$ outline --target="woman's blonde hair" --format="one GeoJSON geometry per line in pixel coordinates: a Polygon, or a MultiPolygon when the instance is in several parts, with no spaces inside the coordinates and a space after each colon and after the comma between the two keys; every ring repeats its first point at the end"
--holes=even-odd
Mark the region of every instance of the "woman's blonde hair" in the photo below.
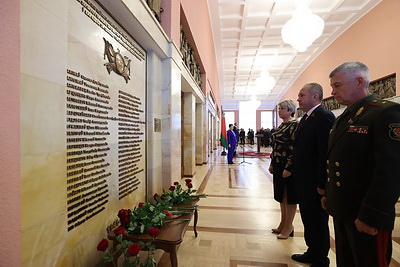
{"type": "Polygon", "coordinates": [[[287,110],[292,112],[291,114],[291,118],[292,116],[293,118],[296,111],[296,105],[294,101],[292,100],[284,100],[282,101],[277,105],[281,108],[287,109],[287,110]]]}

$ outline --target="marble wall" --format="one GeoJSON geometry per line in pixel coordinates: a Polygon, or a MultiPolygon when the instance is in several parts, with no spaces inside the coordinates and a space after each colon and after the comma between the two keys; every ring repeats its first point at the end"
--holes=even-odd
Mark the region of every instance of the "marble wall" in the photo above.
{"type": "Polygon", "coordinates": [[[174,181],[179,180],[182,176],[181,165],[182,167],[181,157],[182,146],[181,133],[181,71],[172,59],[165,59],[163,62],[163,69],[164,73],[163,77],[162,98],[161,106],[162,106],[162,155],[162,182],[163,188],[168,188],[174,181]]]}
{"type": "Polygon", "coordinates": [[[195,136],[195,142],[196,150],[195,161],[196,165],[202,165],[206,163],[205,158],[206,151],[205,142],[205,136],[206,138],[205,131],[205,104],[201,103],[196,103],[195,114],[196,125],[195,136]]]}
{"type": "Polygon", "coordinates": [[[163,187],[162,182],[162,167],[163,169],[162,156],[162,130],[156,131],[154,123],[154,119],[158,119],[161,120],[161,125],[165,124],[161,119],[162,117],[162,105],[160,104],[162,101],[162,92],[160,89],[163,85],[163,81],[162,77],[163,73],[163,63],[157,54],[152,51],[148,51],[147,64],[147,76],[152,78],[148,79],[147,88],[147,130],[147,151],[148,159],[147,157],[148,183],[148,194],[147,199],[152,198],[154,192],[160,192],[163,187]]]}
{"type": "MultiPolygon", "coordinates": [[[[182,63],[178,49],[167,38],[143,1],[127,1],[126,5],[121,1],[63,0],[54,2],[43,0],[21,0],[21,200],[22,266],[94,266],[104,254],[95,250],[96,246],[101,239],[106,237],[107,227],[115,223],[117,211],[122,208],[131,208],[139,202],[151,198],[153,194],[162,190],[183,177],[182,166],[184,161],[189,174],[193,174],[196,161],[206,163],[207,110],[204,96],[182,63]],[[78,135],[76,130],[67,131],[67,127],[87,127],[82,123],[71,123],[68,111],[85,113],[90,105],[104,103],[99,109],[111,118],[103,119],[105,126],[101,129],[107,151],[103,158],[107,165],[100,167],[111,176],[106,178],[106,201],[95,215],[79,225],[70,222],[69,214],[73,209],[68,187],[77,185],[68,179],[79,177],[68,173],[68,159],[74,159],[71,155],[83,151],[67,149],[69,134],[78,135]],[[120,114],[119,99],[127,93],[138,97],[141,120],[147,123],[136,127],[142,141],[139,148],[143,159],[138,166],[145,169],[136,176],[140,182],[134,192],[120,199],[118,177],[118,135],[130,135],[120,128],[117,118],[120,114]],[[111,43],[113,51],[120,53],[122,61],[126,64],[130,58],[131,72],[127,73],[108,64],[106,49],[104,38],[111,43]],[[106,91],[103,101],[93,100],[78,103],[69,101],[84,101],[88,91],[73,86],[86,82],[92,86],[96,83],[106,91]],[[182,78],[187,80],[193,92],[185,94],[185,117],[181,113],[182,78]],[[107,9],[113,16],[104,13],[109,21],[92,11],[94,7],[107,9]],[[190,141],[182,160],[183,133],[184,138],[190,141]],[[155,126],[155,118],[161,123],[160,132],[155,126]],[[72,90],[81,94],[69,97],[72,90]],[[184,126],[187,132],[182,132],[182,117],[184,126]],[[202,140],[197,147],[195,139],[202,140]],[[88,82],[81,74],[93,81],[88,82]]],[[[89,133],[87,128],[81,132],[89,133]]]]}
{"type": "Polygon", "coordinates": [[[146,52],[109,17],[101,17],[94,8],[99,6],[90,1],[67,0],[54,2],[24,0],[21,4],[21,192],[22,266],[93,266],[102,255],[96,251],[97,242],[106,237],[106,228],[116,220],[118,209],[129,208],[146,198],[146,151],[144,142],[146,107],[146,52]],[[123,156],[119,145],[132,137],[128,130],[134,130],[138,141],[136,148],[130,150],[135,154],[140,153],[139,161],[135,165],[141,172],[135,174],[129,169],[134,185],[130,184],[128,192],[134,192],[127,195],[122,190],[122,173],[119,167],[123,156]],[[132,72],[118,75],[124,66],[116,64],[107,71],[106,65],[110,63],[105,54],[105,38],[115,47],[108,52],[119,53],[125,65],[130,60],[132,72]],[[98,138],[95,142],[77,143],[71,139],[98,138]],[[85,168],[72,168],[80,174],[73,174],[70,162],[84,164],[85,168]],[[69,148],[77,145],[91,146],[91,150],[69,148]],[[136,127],[121,126],[121,122],[132,125],[133,120],[138,122],[136,127]],[[102,164],[91,164],[89,158],[100,159],[102,164]],[[78,161],[76,155],[84,155],[85,159],[78,161]],[[79,183],[88,181],[90,176],[90,182],[84,186],[79,183]],[[132,110],[129,105],[137,107],[132,110]],[[89,195],[94,189],[98,191],[89,195]],[[134,117],[138,119],[125,120],[134,117]],[[72,199],[79,197],[79,201],[72,199]]]}
{"type": "Polygon", "coordinates": [[[194,94],[186,91],[183,95],[183,129],[183,174],[184,177],[192,177],[195,173],[196,148],[195,137],[196,128],[197,122],[196,124],[195,108],[196,106],[194,94]]]}

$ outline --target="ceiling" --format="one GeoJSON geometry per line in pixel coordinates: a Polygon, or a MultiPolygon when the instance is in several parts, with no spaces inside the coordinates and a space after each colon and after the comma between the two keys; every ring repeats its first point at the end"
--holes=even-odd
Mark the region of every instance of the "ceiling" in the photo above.
{"type": "Polygon", "coordinates": [[[304,0],[311,10],[325,21],[325,27],[321,36],[304,52],[299,52],[281,40],[281,30],[284,24],[292,17],[292,13],[296,10],[296,0],[208,0],[213,33],[215,42],[218,68],[220,80],[220,90],[223,110],[239,110],[239,101],[249,101],[254,94],[261,103],[258,109],[265,110],[273,110],[283,95],[310,63],[327,47],[338,37],[382,0],[304,0]],[[256,80],[265,68],[276,82],[271,91],[256,85],[256,80]]]}

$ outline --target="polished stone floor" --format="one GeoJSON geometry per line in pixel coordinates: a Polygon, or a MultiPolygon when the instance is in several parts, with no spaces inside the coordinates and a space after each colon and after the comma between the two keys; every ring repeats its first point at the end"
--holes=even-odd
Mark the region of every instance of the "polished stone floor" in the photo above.
{"type": "MultiPolygon", "coordinates": [[[[180,267],[217,267],[222,266],[236,267],[253,266],[276,267],[299,267],[308,265],[295,262],[289,257],[294,253],[303,253],[306,249],[303,234],[303,228],[298,210],[294,220],[295,236],[286,240],[278,240],[275,235],[269,229],[277,227],[280,217],[279,203],[273,200],[272,185],[272,177],[268,170],[270,157],[248,158],[239,157],[234,159],[235,165],[227,165],[226,156],[221,156],[221,150],[215,150],[207,165],[197,166],[193,183],[200,193],[206,193],[208,197],[200,200],[199,205],[198,238],[194,237],[193,226],[192,222],[178,250],[178,262],[180,267]]],[[[400,266],[400,223],[397,218],[396,226],[393,236],[393,257],[390,267],[400,266]]],[[[330,217],[331,235],[331,248],[329,255],[331,266],[336,266],[332,221],[330,217]]],[[[157,266],[170,266],[168,253],[163,254],[157,266]]],[[[245,151],[256,151],[256,147],[246,145],[245,151]]],[[[268,148],[262,148],[260,152],[270,152],[268,148]]],[[[399,217],[400,204],[398,204],[397,214],[399,217]]]]}

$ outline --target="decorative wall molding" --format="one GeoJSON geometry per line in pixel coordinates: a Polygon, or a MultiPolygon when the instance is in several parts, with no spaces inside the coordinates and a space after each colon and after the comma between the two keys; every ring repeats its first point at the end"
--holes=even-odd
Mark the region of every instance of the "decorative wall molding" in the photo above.
{"type": "MultiPolygon", "coordinates": [[[[396,73],[393,73],[393,74],[386,76],[370,82],[370,84],[369,88],[370,92],[375,94],[380,98],[385,99],[393,97],[396,95],[396,73]]],[[[322,100],[322,105],[329,110],[335,110],[344,108],[345,106],[339,104],[335,101],[333,96],[332,96],[322,100]]],[[[299,116],[301,112],[302,111],[299,111],[299,116]]]]}
{"type": "Polygon", "coordinates": [[[163,12],[163,9],[161,7],[161,0],[146,0],[146,2],[149,7],[152,11],[156,19],[160,22],[161,22],[161,12],[163,12]]]}
{"type": "Polygon", "coordinates": [[[187,39],[181,25],[180,38],[180,45],[181,43],[180,49],[182,56],[183,61],[192,76],[200,88],[201,88],[202,82],[201,76],[200,67],[196,60],[194,56],[194,50],[189,43],[187,39]]]}

